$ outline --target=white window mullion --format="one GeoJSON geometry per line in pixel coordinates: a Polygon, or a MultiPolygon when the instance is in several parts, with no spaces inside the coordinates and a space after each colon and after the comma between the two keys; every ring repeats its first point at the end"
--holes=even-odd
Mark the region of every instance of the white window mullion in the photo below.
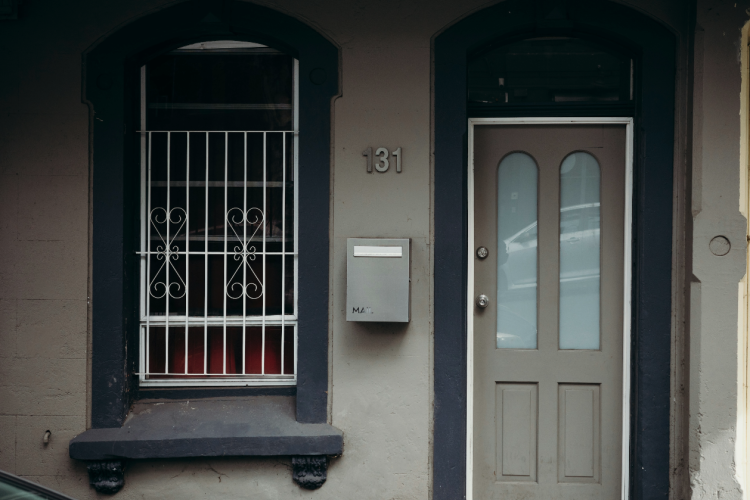
{"type": "Polygon", "coordinates": [[[246,270],[249,263],[247,233],[248,214],[247,201],[247,131],[243,135],[244,139],[243,144],[243,226],[242,258],[241,263],[243,267],[243,273],[242,275],[243,283],[241,299],[242,299],[242,374],[246,375],[246,326],[247,282],[247,275],[246,270]]]}
{"type": "MultiPolygon", "coordinates": [[[[141,166],[140,189],[140,206],[141,230],[140,235],[141,239],[140,244],[140,273],[141,283],[145,283],[147,279],[146,266],[147,257],[146,239],[148,235],[147,204],[146,196],[147,190],[147,134],[144,132],[140,132],[140,160],[141,166]]],[[[141,288],[139,307],[139,313],[141,318],[146,317],[146,295],[141,288]]],[[[142,65],[140,73],[140,91],[142,96],[145,95],[146,83],[146,67],[142,65]]],[[[141,99],[140,116],[141,131],[146,130],[145,112],[146,113],[145,99],[141,99]]]]}
{"type": "MultiPolygon", "coordinates": [[[[294,298],[293,305],[294,317],[298,319],[298,287],[299,265],[299,248],[298,244],[299,238],[298,232],[299,226],[299,185],[298,181],[299,175],[298,171],[299,165],[298,149],[299,143],[299,63],[296,59],[294,62],[294,79],[295,83],[294,90],[294,134],[293,138],[294,142],[293,152],[294,158],[293,172],[294,202],[294,298]]],[[[297,323],[295,319],[294,332],[294,372],[295,380],[297,376],[298,332],[297,323]]]]}
{"type": "Polygon", "coordinates": [[[185,332],[184,374],[188,375],[188,323],[187,318],[189,318],[189,287],[190,279],[189,272],[190,268],[189,263],[189,257],[190,253],[189,249],[190,233],[190,143],[190,132],[187,132],[186,137],[186,205],[185,214],[186,218],[185,225],[185,239],[186,243],[185,256],[186,277],[185,282],[185,317],[186,317],[185,332]]]}
{"type": "Polygon", "coordinates": [[[146,317],[145,342],[146,374],[150,373],[150,322],[151,276],[150,272],[151,256],[151,226],[151,198],[152,190],[151,186],[152,166],[152,135],[149,131],[148,136],[148,141],[147,192],[147,220],[143,222],[147,227],[145,232],[146,236],[147,255],[146,253],[147,280],[143,282],[145,287],[146,305],[146,317]]]}
{"type": "Polygon", "coordinates": [[[171,250],[170,231],[171,209],[171,190],[170,186],[171,178],[171,132],[167,132],[167,157],[166,161],[167,183],[166,222],[165,268],[166,277],[165,282],[166,287],[165,300],[165,317],[166,321],[165,332],[165,374],[169,374],[168,360],[169,362],[169,311],[170,285],[169,272],[171,265],[171,250]]]}
{"type": "Polygon", "coordinates": [[[225,141],[224,148],[224,210],[223,214],[224,224],[224,272],[223,309],[223,369],[222,373],[226,376],[226,361],[227,341],[226,337],[227,315],[227,298],[228,294],[227,271],[227,249],[228,233],[227,233],[229,221],[228,212],[228,132],[224,132],[224,137],[225,141]]]}
{"type": "Polygon", "coordinates": [[[204,342],[203,346],[204,354],[204,375],[207,375],[208,355],[208,275],[208,250],[209,206],[209,133],[206,131],[205,151],[206,149],[205,166],[205,176],[206,180],[205,187],[205,206],[204,239],[204,249],[205,253],[204,260],[204,342]]]}
{"type": "Polygon", "coordinates": [[[262,258],[262,280],[261,289],[262,311],[262,317],[263,321],[262,326],[261,368],[261,374],[265,374],[265,361],[266,327],[265,323],[266,309],[266,296],[265,292],[266,274],[266,232],[267,222],[266,189],[267,151],[267,136],[265,131],[263,134],[263,202],[262,233],[262,247],[263,251],[262,258]]]}
{"type": "Polygon", "coordinates": [[[286,191],[286,132],[282,132],[282,185],[281,189],[282,193],[282,218],[281,241],[281,314],[282,321],[281,324],[281,348],[280,373],[284,375],[285,323],[284,319],[286,314],[285,305],[285,281],[286,259],[285,253],[286,249],[286,230],[285,225],[286,191]]]}
{"type": "MultiPolygon", "coordinates": [[[[295,385],[297,376],[298,213],[299,73],[299,63],[291,58],[288,62],[293,73],[291,104],[277,109],[292,111],[292,126],[284,130],[273,130],[273,126],[244,130],[199,125],[188,131],[194,123],[182,125],[179,118],[168,113],[156,112],[153,124],[146,120],[152,110],[172,109],[177,115],[187,109],[225,109],[178,101],[173,88],[153,103],[147,98],[160,84],[161,73],[150,70],[149,64],[164,64],[155,60],[140,68],[141,113],[140,128],[140,245],[137,253],[140,257],[139,336],[139,383],[146,387],[233,386],[295,385]],[[233,157],[232,180],[229,173],[229,136],[242,133],[243,158],[233,157]],[[205,173],[191,179],[191,168],[201,168],[191,157],[202,145],[198,134],[205,134],[205,173]],[[268,314],[278,296],[269,298],[265,293],[266,279],[280,280],[280,311],[268,314]],[[184,370],[175,369],[179,361],[173,355],[180,346],[170,333],[173,327],[176,333],[184,329],[184,370]],[[190,362],[200,347],[199,337],[191,341],[190,333],[199,334],[203,330],[203,372],[197,365],[191,373],[190,362]],[[191,256],[204,263],[203,290],[190,290],[190,282],[200,282],[201,275],[190,269],[191,256]],[[190,210],[200,210],[201,187],[204,191],[204,225],[191,220],[190,210]],[[236,188],[242,188],[242,232],[236,231],[239,222],[228,217],[230,210],[240,210],[239,193],[236,188]],[[163,356],[154,351],[155,365],[151,366],[151,328],[157,333],[164,330],[164,338],[154,337],[156,349],[165,348],[163,356]],[[210,164],[220,158],[219,142],[220,133],[224,139],[224,179],[221,178],[221,164],[210,164]],[[241,286],[241,309],[229,291],[232,283],[241,286]],[[191,308],[190,297],[204,296],[203,312],[191,308]],[[172,133],[186,138],[185,150],[177,143],[172,158],[172,133]],[[266,335],[281,328],[281,347],[276,351],[278,337],[266,335]],[[185,179],[181,179],[182,154],[186,154],[185,179]],[[271,265],[280,258],[281,273],[271,265]],[[241,353],[229,352],[230,339],[233,349],[241,347],[241,353]],[[241,179],[235,169],[241,162],[243,170],[241,179]],[[286,295],[295,296],[286,310],[286,295]],[[242,340],[231,335],[241,328],[242,340]],[[263,140],[263,152],[258,149],[257,140],[263,140]],[[237,364],[237,355],[242,355],[241,368],[237,364]],[[274,364],[280,354],[280,369],[274,364]],[[273,359],[265,359],[270,348],[273,359]],[[196,192],[197,201],[191,199],[191,192],[196,192]],[[258,196],[258,188],[262,189],[262,202],[258,196]],[[247,287],[256,287],[251,296],[247,287]],[[234,264],[242,265],[242,273],[236,268],[234,264]],[[174,159],[175,175],[170,171],[174,159]],[[288,215],[293,226],[286,225],[288,215]],[[239,244],[228,241],[237,237],[239,244]],[[163,360],[165,369],[157,368],[163,360]],[[184,299],[184,307],[177,302],[184,299]]],[[[231,109],[245,110],[229,102],[231,109]]]]}
{"type": "MultiPolygon", "coordinates": [[[[149,230],[147,196],[148,189],[147,140],[147,134],[140,132],[140,158],[141,162],[140,195],[141,218],[140,267],[140,275],[141,283],[148,283],[148,263],[149,259],[147,239],[149,230]]],[[[139,367],[146,367],[145,352],[146,354],[145,330],[142,326],[139,330],[139,367]]],[[[141,318],[148,318],[147,304],[148,300],[148,290],[141,287],[140,293],[139,312],[141,318]]],[[[141,97],[140,108],[140,131],[146,130],[146,99],[141,97]]],[[[145,97],[146,87],[146,66],[142,66],[140,70],[140,95],[145,97]]],[[[145,380],[145,375],[140,375],[139,380],[145,380]]]]}

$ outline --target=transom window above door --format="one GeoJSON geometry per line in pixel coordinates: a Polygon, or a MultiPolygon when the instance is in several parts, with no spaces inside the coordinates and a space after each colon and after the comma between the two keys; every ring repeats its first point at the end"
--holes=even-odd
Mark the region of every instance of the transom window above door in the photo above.
{"type": "Polygon", "coordinates": [[[156,58],[141,68],[141,119],[140,340],[139,384],[146,386],[233,385],[292,385],[296,384],[297,290],[297,61],[289,55],[252,42],[209,42],[187,46],[156,58]]]}
{"type": "Polygon", "coordinates": [[[488,49],[476,54],[468,63],[468,101],[470,106],[487,106],[532,103],[626,103],[633,100],[633,63],[631,57],[586,40],[566,37],[542,37],[523,40],[488,49]]]}

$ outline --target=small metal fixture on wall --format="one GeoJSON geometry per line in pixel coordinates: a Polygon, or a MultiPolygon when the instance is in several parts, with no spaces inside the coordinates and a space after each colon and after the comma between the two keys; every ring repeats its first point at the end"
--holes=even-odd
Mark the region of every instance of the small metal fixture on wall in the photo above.
{"type": "Polygon", "coordinates": [[[347,238],[347,285],[346,320],[358,322],[386,322],[409,323],[410,316],[410,239],[347,238]]]}

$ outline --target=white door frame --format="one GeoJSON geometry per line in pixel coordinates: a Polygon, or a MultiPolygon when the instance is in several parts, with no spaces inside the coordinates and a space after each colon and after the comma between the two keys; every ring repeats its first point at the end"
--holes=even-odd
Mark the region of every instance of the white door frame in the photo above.
{"type": "Polygon", "coordinates": [[[622,459],[621,500],[627,500],[629,491],[630,410],[631,344],[632,244],[633,148],[633,117],[539,117],[537,118],[469,118],[468,123],[468,170],[467,174],[468,230],[467,321],[467,375],[466,500],[473,500],[473,387],[474,366],[473,347],[474,287],[474,187],[474,127],[485,125],[554,125],[621,124],[626,126],[626,163],[623,282],[624,286],[623,321],[623,346],[622,459]]]}

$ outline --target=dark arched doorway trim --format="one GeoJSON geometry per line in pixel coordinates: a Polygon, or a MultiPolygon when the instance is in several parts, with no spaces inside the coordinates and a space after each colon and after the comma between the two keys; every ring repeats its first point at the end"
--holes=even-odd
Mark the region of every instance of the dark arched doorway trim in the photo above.
{"type": "MultiPolygon", "coordinates": [[[[137,272],[134,240],[138,230],[137,202],[138,171],[127,166],[138,164],[138,68],[151,58],[187,44],[211,40],[243,40],[261,43],[293,55],[299,62],[300,129],[299,150],[299,207],[299,300],[298,382],[295,392],[280,394],[278,390],[260,388],[240,390],[243,395],[296,395],[296,420],[305,423],[325,423],[327,419],[328,363],[328,232],[320,221],[329,221],[329,190],[331,99],[338,93],[338,49],[314,29],[287,15],[242,1],[185,2],[151,13],[120,28],[100,41],[83,55],[83,97],[91,106],[90,140],[92,145],[93,210],[92,261],[92,326],[93,330],[91,423],[93,428],[120,428],[132,402],[138,398],[137,378],[133,375],[137,368],[137,272]]],[[[209,396],[239,395],[237,391],[213,389],[193,389],[176,396],[194,399],[209,396]]],[[[176,397],[161,393],[158,397],[176,397]]]]}
{"type": "Polygon", "coordinates": [[[434,39],[435,165],[435,304],[433,493],[436,500],[465,498],[466,474],[466,337],[467,201],[466,186],[467,148],[467,58],[487,45],[525,38],[553,35],[575,36],[608,41],[635,55],[635,105],[629,110],[599,112],[585,106],[557,109],[550,107],[519,107],[506,116],[635,116],[634,186],[633,321],[631,416],[631,498],[667,498],[669,485],[669,432],[672,212],[676,38],[665,27],[635,10],[607,1],[577,0],[556,4],[510,0],[477,12],[447,29],[434,39]]]}

